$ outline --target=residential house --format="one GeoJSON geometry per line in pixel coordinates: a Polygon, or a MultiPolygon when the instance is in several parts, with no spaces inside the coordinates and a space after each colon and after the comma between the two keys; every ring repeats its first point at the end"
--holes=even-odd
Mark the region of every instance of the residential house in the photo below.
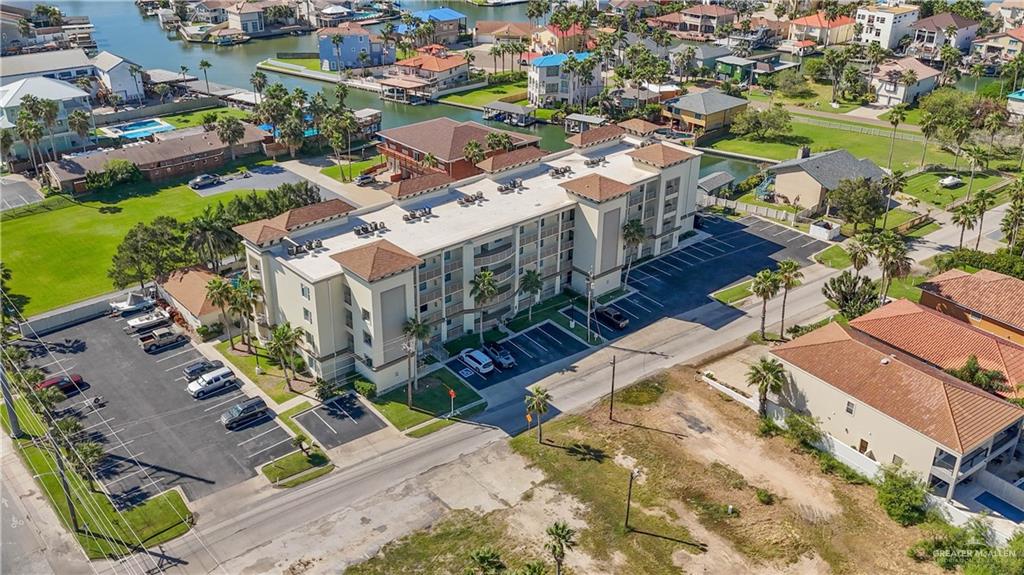
{"type": "Polygon", "coordinates": [[[622,43],[618,45],[613,53],[614,57],[611,62],[612,66],[623,64],[628,64],[628,59],[627,50],[630,46],[639,45],[643,45],[656,59],[668,59],[670,52],[669,46],[660,45],[651,38],[632,32],[626,32],[622,43]]]}
{"type": "Polygon", "coordinates": [[[192,5],[193,13],[192,20],[196,22],[206,22],[212,24],[220,24],[228,21],[228,14],[227,9],[237,3],[237,0],[202,0],[192,5]]]}
{"type": "Polygon", "coordinates": [[[118,95],[126,102],[140,102],[144,100],[144,73],[141,67],[130,61],[104,50],[91,60],[95,68],[95,75],[109,93],[118,95]]]}
{"type": "Polygon", "coordinates": [[[29,153],[26,145],[19,137],[15,128],[23,99],[28,96],[56,101],[58,105],[58,116],[56,124],[52,127],[53,139],[44,128],[43,139],[37,144],[42,150],[52,149],[59,153],[76,150],[91,143],[90,139],[80,137],[69,128],[67,121],[68,115],[75,110],[82,110],[92,117],[88,93],[66,82],[43,77],[28,77],[0,87],[0,128],[11,131],[15,141],[9,154],[18,159],[29,159],[29,153]]]}
{"type": "Polygon", "coordinates": [[[861,25],[861,31],[857,40],[863,44],[877,44],[889,50],[895,50],[902,39],[911,33],[910,26],[918,20],[920,10],[918,6],[906,4],[869,4],[857,8],[855,17],[856,23],[861,25]]]}
{"type": "Polygon", "coordinates": [[[533,136],[491,128],[473,121],[459,122],[446,117],[440,117],[435,119],[400,127],[383,130],[378,133],[380,140],[378,150],[384,157],[390,171],[400,175],[403,179],[426,174],[442,172],[454,180],[465,178],[481,172],[464,157],[463,149],[469,141],[478,141],[489,155],[495,154],[486,148],[486,137],[492,133],[505,133],[511,137],[515,148],[535,145],[540,139],[533,136]],[[431,167],[423,164],[423,158],[429,154],[437,161],[437,167],[431,167]]]}
{"type": "Polygon", "coordinates": [[[1002,22],[1002,30],[1005,31],[1024,26],[1024,0],[1001,0],[1003,1],[987,4],[986,9],[994,16],[998,16],[1002,22]]]}
{"type": "Polygon", "coordinates": [[[9,56],[4,56],[2,62],[3,73],[0,77],[0,85],[5,85],[23,79],[31,77],[46,77],[72,83],[78,78],[96,75],[94,63],[82,49],[41,52],[9,56]]]}
{"type": "Polygon", "coordinates": [[[194,266],[173,271],[163,280],[159,284],[159,294],[177,309],[190,328],[194,330],[202,326],[210,327],[217,323],[224,324],[225,319],[219,307],[213,303],[208,294],[207,286],[210,281],[221,277],[200,266],[194,266]]]}
{"type": "Polygon", "coordinates": [[[711,89],[703,92],[692,93],[667,101],[663,113],[665,117],[682,130],[707,132],[724,128],[730,125],[735,117],[746,109],[748,103],[746,99],[730,96],[717,89],[711,89]]]}
{"type": "Polygon", "coordinates": [[[0,6],[0,37],[1,39],[0,46],[5,56],[9,50],[14,50],[20,48],[21,46],[34,43],[32,35],[24,36],[21,32],[20,20],[27,19],[32,15],[32,11],[28,9],[10,5],[6,3],[0,6]]]}
{"type": "Polygon", "coordinates": [[[1016,278],[988,270],[980,270],[972,274],[955,268],[938,275],[921,284],[922,293],[920,303],[985,331],[1024,345],[1024,281],[1016,278]]]}
{"type": "MultiPolygon", "coordinates": [[[[46,164],[46,176],[53,188],[69,193],[83,193],[87,191],[86,177],[89,172],[100,173],[105,171],[107,163],[113,159],[127,160],[139,168],[144,178],[150,181],[158,181],[210,171],[224,164],[231,156],[231,149],[213,132],[204,132],[177,138],[171,137],[157,141],[70,157],[46,164]]],[[[259,153],[265,140],[271,137],[268,133],[252,125],[244,123],[245,133],[242,139],[232,147],[237,157],[259,153]]]]}
{"type": "Polygon", "coordinates": [[[843,15],[838,17],[834,20],[828,20],[824,12],[820,11],[816,13],[795,19],[791,21],[789,40],[790,44],[802,42],[813,42],[820,47],[832,46],[849,42],[854,39],[856,22],[853,18],[843,15]]]}
{"type": "Polygon", "coordinates": [[[979,27],[978,23],[953,13],[946,12],[916,21],[911,27],[914,37],[906,51],[907,55],[915,56],[927,60],[940,60],[942,46],[951,45],[962,52],[967,52],[976,36],[979,27]]]}
{"type": "Polygon", "coordinates": [[[833,322],[810,333],[772,349],[770,353],[786,367],[789,379],[778,400],[783,406],[813,417],[833,441],[848,446],[880,464],[895,464],[918,475],[933,494],[947,499],[971,497],[965,493],[978,485],[967,485],[975,479],[988,481],[987,468],[994,469],[1007,458],[1012,458],[1018,441],[1024,409],[986,392],[860,331],[833,322]]]}
{"type": "Polygon", "coordinates": [[[601,73],[600,65],[595,65],[589,75],[570,73],[563,64],[571,58],[582,62],[591,54],[587,52],[578,53],[561,53],[538,57],[532,60],[528,72],[528,99],[531,104],[540,107],[551,107],[558,103],[578,104],[599,94],[603,88],[603,77],[601,73]]]}
{"type": "Polygon", "coordinates": [[[911,104],[938,87],[940,71],[913,57],[907,57],[894,60],[889,60],[881,63],[875,71],[871,73],[870,83],[871,89],[876,93],[876,103],[882,106],[894,106],[898,104],[911,104]],[[909,84],[905,81],[910,77],[915,78],[914,82],[909,84]]]}
{"type": "Polygon", "coordinates": [[[396,25],[395,29],[397,34],[411,39],[416,47],[428,44],[440,44],[448,46],[458,43],[459,36],[466,32],[467,20],[466,15],[447,7],[433,9],[417,11],[412,13],[412,17],[419,22],[431,22],[434,28],[433,34],[428,38],[416,37],[415,32],[418,24],[408,25],[401,23],[396,25]]]}
{"type": "Polygon", "coordinates": [[[377,132],[381,131],[382,111],[371,108],[363,108],[352,111],[359,127],[357,138],[368,141],[375,139],[377,132]]]}
{"type": "Polygon", "coordinates": [[[847,151],[842,149],[812,154],[807,147],[801,147],[796,159],[781,162],[768,168],[775,176],[775,196],[787,204],[806,209],[818,210],[824,207],[829,192],[837,188],[843,180],[862,178],[875,182],[884,176],[884,172],[869,159],[858,160],[847,151]]]}
{"type": "Polygon", "coordinates": [[[1008,96],[1007,106],[1008,120],[1010,124],[1017,126],[1024,124],[1024,88],[1011,93],[1008,96]]]}
{"type": "Polygon", "coordinates": [[[530,22],[514,22],[500,21],[478,20],[473,30],[475,44],[489,44],[514,41],[521,41],[528,44],[532,41],[533,35],[541,29],[530,22]]]}
{"type": "Polygon", "coordinates": [[[719,58],[716,63],[715,70],[717,78],[721,80],[728,80],[738,83],[742,83],[747,82],[751,79],[756,62],[751,59],[731,55],[719,58]]]}
{"type": "Polygon", "coordinates": [[[469,64],[465,57],[458,53],[448,53],[443,51],[435,54],[421,53],[416,56],[395,62],[393,77],[400,79],[413,79],[424,83],[429,90],[434,92],[455,87],[467,81],[469,77],[469,64]]]}
{"type": "MultiPolygon", "coordinates": [[[[354,370],[376,385],[378,394],[399,387],[411,377],[402,326],[412,316],[428,326],[430,340],[424,346],[425,352],[466,334],[490,329],[532,303],[559,294],[567,287],[586,292],[588,282],[595,298],[619,288],[627,254],[621,235],[624,222],[636,217],[648,222],[649,236],[636,252],[652,256],[671,250],[692,229],[700,152],[668,144],[643,145],[625,137],[583,154],[574,150],[547,157],[522,149],[497,157],[487,164],[502,177],[473,177],[453,181],[442,172],[402,182],[389,203],[354,214],[353,208],[325,210],[318,222],[305,217],[289,231],[279,222],[260,221],[234,228],[243,238],[247,273],[264,285],[264,301],[258,304],[254,329],[260,340],[267,341],[271,325],[289,324],[304,331],[298,350],[313,373],[329,381],[339,381],[354,370]],[[498,284],[497,294],[485,303],[474,300],[471,282],[480,270],[492,271],[498,284]],[[520,282],[525,270],[537,270],[543,283],[539,297],[521,293],[520,282]],[[498,184],[521,179],[525,193],[510,193],[498,184]],[[596,166],[589,160],[595,152],[605,159],[596,166]],[[375,222],[375,230],[366,230],[366,222],[375,222]]],[[[437,119],[426,130],[413,125],[397,129],[422,133],[426,146],[436,141],[437,119]]]]}
{"type": "Polygon", "coordinates": [[[395,51],[386,45],[383,39],[367,30],[357,23],[347,22],[336,27],[320,29],[317,33],[321,69],[327,71],[338,71],[340,65],[342,69],[389,65],[395,63],[395,51]],[[359,56],[363,53],[367,54],[368,60],[362,61],[359,56]],[[337,44],[334,40],[341,40],[337,44]]]}
{"type": "Polygon", "coordinates": [[[247,1],[240,1],[225,8],[227,16],[227,27],[232,30],[236,30],[249,35],[264,33],[276,25],[293,25],[296,21],[295,17],[296,13],[294,5],[287,0],[251,0],[247,1]],[[269,9],[280,6],[290,8],[292,15],[283,19],[271,18],[269,9]]]}
{"type": "Polygon", "coordinates": [[[632,118],[617,123],[616,125],[624,130],[628,134],[641,138],[646,138],[651,136],[663,127],[661,126],[640,118],[632,118]]]}
{"type": "Polygon", "coordinates": [[[734,23],[737,17],[737,11],[718,4],[700,4],[685,9],[681,11],[684,28],[680,30],[710,37],[715,35],[716,30],[734,23]]]}
{"type": "Polygon", "coordinates": [[[716,66],[716,61],[720,58],[732,55],[731,49],[725,46],[720,46],[715,44],[703,43],[695,46],[687,44],[680,44],[670,49],[671,59],[672,64],[675,65],[675,54],[681,53],[687,54],[691,48],[694,50],[692,59],[690,59],[689,66],[692,70],[698,70],[703,69],[714,70],[716,66]]]}
{"type": "Polygon", "coordinates": [[[608,119],[604,116],[598,115],[592,115],[577,113],[567,114],[564,120],[563,126],[567,134],[578,134],[596,128],[604,126],[608,123],[608,119]]]}
{"type": "Polygon", "coordinates": [[[610,0],[608,3],[608,10],[613,14],[620,16],[626,16],[630,8],[635,7],[640,15],[652,16],[656,13],[660,3],[656,0],[610,0]]]}
{"type": "Polygon", "coordinates": [[[539,31],[534,33],[532,39],[532,50],[536,52],[557,54],[571,52],[581,52],[587,49],[589,36],[586,29],[576,23],[569,28],[564,30],[551,23],[539,31]]]}
{"type": "Polygon", "coordinates": [[[1024,26],[1016,28],[975,39],[972,45],[972,55],[989,63],[1004,63],[1009,61],[1024,52],[1024,26]]]}
{"type": "Polygon", "coordinates": [[[998,395],[1024,398],[1024,347],[1013,342],[952,318],[933,309],[904,299],[899,299],[850,321],[850,326],[942,370],[955,370],[963,367],[972,356],[976,358],[981,369],[999,371],[1006,379],[1007,391],[998,395]]]}

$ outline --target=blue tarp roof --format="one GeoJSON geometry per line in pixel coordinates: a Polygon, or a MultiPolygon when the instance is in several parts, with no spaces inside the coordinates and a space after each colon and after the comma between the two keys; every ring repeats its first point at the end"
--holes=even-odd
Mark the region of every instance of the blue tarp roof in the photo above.
{"type": "MultiPolygon", "coordinates": [[[[561,53],[538,57],[531,61],[531,65],[538,67],[561,66],[568,58],[570,54],[564,53],[561,53]]],[[[574,55],[577,60],[584,60],[589,54],[589,52],[581,52],[574,55]]]]}

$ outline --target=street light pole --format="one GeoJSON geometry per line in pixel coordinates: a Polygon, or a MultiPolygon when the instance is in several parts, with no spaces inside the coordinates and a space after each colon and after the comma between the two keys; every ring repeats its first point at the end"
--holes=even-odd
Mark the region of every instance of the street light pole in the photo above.
{"type": "Polygon", "coordinates": [[[10,428],[10,437],[15,440],[23,435],[16,412],[12,392],[11,394],[10,384],[8,380],[6,370],[0,367],[0,386],[8,417],[10,428]]]}
{"type": "Polygon", "coordinates": [[[615,378],[616,368],[616,356],[613,355],[613,358],[611,362],[611,388],[609,410],[609,420],[614,421],[613,411],[614,409],[615,378]]]}
{"type": "Polygon", "coordinates": [[[592,341],[591,323],[592,305],[592,267],[587,276],[587,330],[588,344],[592,341]]]}
{"type": "Polygon", "coordinates": [[[625,528],[628,532],[631,528],[629,526],[629,521],[631,505],[631,500],[633,484],[634,480],[639,472],[635,469],[631,470],[630,469],[629,480],[627,495],[627,503],[625,517],[625,528]]]}

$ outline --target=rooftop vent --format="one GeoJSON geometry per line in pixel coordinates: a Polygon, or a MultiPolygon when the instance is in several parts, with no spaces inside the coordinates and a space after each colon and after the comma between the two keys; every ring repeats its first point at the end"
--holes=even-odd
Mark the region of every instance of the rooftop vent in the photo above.
{"type": "Polygon", "coordinates": [[[883,365],[889,365],[890,361],[890,359],[889,357],[885,357],[880,360],[880,364],[883,365]]]}

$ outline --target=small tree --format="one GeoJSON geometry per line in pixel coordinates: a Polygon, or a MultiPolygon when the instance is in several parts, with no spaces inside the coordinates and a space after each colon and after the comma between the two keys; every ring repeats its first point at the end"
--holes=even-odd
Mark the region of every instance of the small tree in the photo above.
{"type": "Polygon", "coordinates": [[[959,379],[991,393],[1003,393],[1011,390],[1010,386],[1006,385],[1007,380],[1006,376],[1001,371],[994,369],[986,369],[981,366],[976,355],[971,354],[963,366],[953,369],[946,369],[947,373],[959,379]]]}
{"type": "Polygon", "coordinates": [[[408,346],[407,354],[408,360],[409,377],[407,381],[407,406],[412,408],[412,399],[413,389],[418,387],[418,371],[415,358],[417,357],[417,348],[420,343],[430,339],[430,329],[427,324],[414,317],[410,317],[403,325],[403,334],[407,339],[406,345],[408,346]]]}
{"type": "Polygon", "coordinates": [[[765,337],[765,327],[767,307],[767,301],[777,295],[781,287],[781,280],[778,273],[769,269],[765,269],[757,273],[754,278],[751,285],[751,292],[762,299],[762,308],[760,328],[760,335],[763,340],[765,337]]]}
{"type": "Polygon", "coordinates": [[[552,556],[556,567],[556,575],[561,575],[566,552],[572,550],[576,543],[576,532],[563,521],[557,521],[546,529],[546,533],[549,540],[544,546],[552,556]]]}
{"type": "Polygon", "coordinates": [[[305,434],[300,433],[291,439],[291,444],[298,449],[305,455],[308,456],[309,455],[308,438],[305,434]]]}
{"type": "Polygon", "coordinates": [[[217,135],[221,141],[228,145],[232,161],[236,159],[234,146],[245,136],[245,127],[238,119],[232,116],[223,116],[216,122],[216,131],[217,135]]]}
{"type": "Polygon", "coordinates": [[[804,276],[800,269],[799,263],[791,259],[787,259],[779,263],[777,272],[783,292],[780,325],[780,333],[784,338],[785,330],[785,324],[786,306],[789,290],[799,285],[804,276]]]}
{"type": "Polygon", "coordinates": [[[490,547],[486,547],[472,551],[470,557],[471,566],[468,573],[472,575],[498,575],[506,571],[507,568],[497,551],[490,547]]]}
{"type": "Polygon", "coordinates": [[[540,294],[543,288],[543,281],[540,274],[537,270],[530,269],[525,271],[523,275],[520,279],[520,292],[531,297],[528,307],[528,318],[532,323],[532,308],[536,301],[537,295],[540,294]]]}
{"type": "Polygon", "coordinates": [[[481,347],[484,343],[483,334],[483,307],[492,299],[497,295],[498,288],[496,279],[492,271],[486,269],[482,269],[471,279],[471,294],[478,309],[477,315],[479,316],[480,322],[479,336],[481,347]]]}
{"type": "Polygon", "coordinates": [[[85,478],[91,490],[95,491],[95,487],[92,479],[95,475],[97,471],[102,465],[107,455],[103,449],[102,445],[96,442],[87,441],[85,442],[79,442],[70,447],[75,456],[68,458],[72,467],[81,477],[85,478]]]}
{"type": "Polygon", "coordinates": [[[777,394],[781,392],[782,388],[786,381],[785,369],[782,363],[773,358],[762,358],[756,363],[751,366],[747,373],[747,383],[758,390],[759,409],[759,415],[763,418],[767,416],[767,396],[769,392],[777,394]]]}
{"type": "Polygon", "coordinates": [[[870,311],[877,306],[878,298],[877,284],[868,277],[851,274],[849,270],[845,270],[839,276],[830,278],[822,290],[823,295],[836,306],[846,319],[853,319],[870,311]]]}
{"type": "Polygon", "coordinates": [[[625,276],[623,281],[628,284],[628,280],[632,265],[636,257],[637,250],[647,236],[646,230],[640,219],[631,219],[624,223],[622,229],[622,240],[625,248],[627,264],[625,276]]]}
{"type": "Polygon", "coordinates": [[[926,487],[914,473],[908,470],[904,470],[899,466],[889,464],[881,467],[882,480],[877,484],[877,498],[880,505],[893,520],[905,527],[922,522],[926,517],[927,512],[926,501],[926,487]]]}
{"type": "Polygon", "coordinates": [[[220,309],[225,328],[228,332],[230,345],[232,349],[234,348],[233,339],[233,334],[231,328],[231,315],[227,312],[235,297],[234,290],[231,284],[220,278],[214,278],[209,280],[206,286],[207,297],[211,303],[220,309]]]}
{"type": "Polygon", "coordinates": [[[542,416],[547,412],[551,397],[548,391],[542,387],[538,387],[534,389],[532,394],[528,393],[525,398],[525,404],[527,412],[535,415],[537,419],[537,433],[538,443],[543,443],[542,430],[542,416]]]}

